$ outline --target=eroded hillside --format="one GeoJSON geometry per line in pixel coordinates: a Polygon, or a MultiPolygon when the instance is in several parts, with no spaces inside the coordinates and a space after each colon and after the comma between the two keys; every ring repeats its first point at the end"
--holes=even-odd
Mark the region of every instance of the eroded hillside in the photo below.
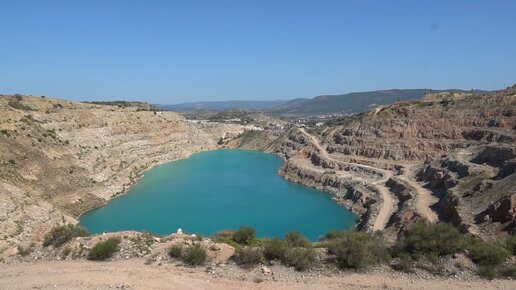
{"type": "Polygon", "coordinates": [[[48,98],[20,96],[0,96],[0,201],[0,233],[0,252],[14,251],[19,242],[39,241],[44,233],[54,225],[66,221],[73,222],[80,214],[104,204],[110,199],[124,192],[144,171],[157,164],[186,157],[195,152],[217,148],[220,138],[244,132],[245,126],[226,124],[191,124],[180,115],[170,112],[160,112],[143,103],[114,103],[109,105],[73,102],[48,98]]]}
{"type": "Polygon", "coordinates": [[[400,102],[387,106],[383,106],[360,116],[339,118],[316,128],[291,127],[285,134],[270,132],[255,132],[244,134],[238,146],[245,148],[253,148],[282,154],[287,161],[280,173],[288,179],[330,192],[334,198],[361,216],[358,228],[372,231],[385,229],[394,235],[406,229],[418,219],[426,219],[431,222],[442,221],[452,222],[465,232],[487,237],[494,237],[500,233],[514,231],[516,214],[516,176],[515,172],[516,154],[516,86],[508,89],[489,94],[459,93],[442,93],[428,94],[420,100],[400,102]]]}

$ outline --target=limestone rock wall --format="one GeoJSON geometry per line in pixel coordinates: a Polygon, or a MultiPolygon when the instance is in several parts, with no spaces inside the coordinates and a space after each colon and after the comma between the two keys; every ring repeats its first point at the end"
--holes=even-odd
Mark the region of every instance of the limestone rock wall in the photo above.
{"type": "Polygon", "coordinates": [[[55,99],[23,96],[0,96],[0,181],[3,185],[0,190],[6,205],[0,209],[0,217],[11,216],[14,209],[18,218],[4,218],[0,220],[0,227],[7,237],[18,236],[25,238],[16,230],[19,224],[34,223],[26,230],[37,229],[35,219],[47,228],[55,224],[46,221],[73,220],[81,214],[104,204],[110,199],[125,192],[147,170],[155,165],[186,157],[199,151],[216,149],[218,140],[227,134],[239,134],[246,130],[244,126],[229,124],[193,124],[177,113],[156,111],[148,106],[132,105],[124,106],[79,103],[55,99]],[[41,217],[36,219],[32,217],[29,206],[33,212],[39,212],[41,217]]]}

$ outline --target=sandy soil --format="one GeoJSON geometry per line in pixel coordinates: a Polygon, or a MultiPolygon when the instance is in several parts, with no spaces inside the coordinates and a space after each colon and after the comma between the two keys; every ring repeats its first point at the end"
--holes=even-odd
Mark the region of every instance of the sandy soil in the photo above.
{"type": "Polygon", "coordinates": [[[259,283],[256,279],[242,278],[243,280],[214,277],[204,271],[204,268],[193,268],[179,267],[172,264],[156,265],[144,265],[143,259],[112,262],[69,261],[35,262],[28,263],[0,264],[0,289],[225,289],[367,289],[493,289],[516,289],[516,282],[511,280],[500,280],[488,281],[484,280],[466,281],[448,278],[438,278],[427,280],[408,275],[393,273],[364,274],[350,273],[337,274],[331,277],[324,276],[306,281],[297,281],[283,282],[273,281],[272,276],[263,277],[264,281],[259,283]]]}

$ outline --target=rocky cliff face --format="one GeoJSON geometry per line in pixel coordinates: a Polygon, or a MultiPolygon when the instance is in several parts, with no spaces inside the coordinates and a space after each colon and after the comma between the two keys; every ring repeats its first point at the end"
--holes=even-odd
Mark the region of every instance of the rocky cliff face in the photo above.
{"type": "MultiPolygon", "coordinates": [[[[360,215],[366,230],[384,229],[394,234],[407,229],[417,219],[426,219],[432,222],[439,220],[451,222],[465,232],[492,238],[502,231],[514,231],[514,218],[512,201],[516,188],[515,166],[516,162],[516,87],[488,94],[458,93],[443,93],[429,94],[417,101],[408,101],[380,107],[362,116],[336,120],[317,128],[304,129],[293,127],[286,133],[275,138],[269,134],[261,137],[275,140],[266,149],[284,156],[286,164],[280,173],[288,179],[324,190],[360,215]],[[359,197],[350,193],[354,189],[361,193],[359,197]],[[386,215],[388,222],[380,222],[386,215]]],[[[259,144],[245,139],[244,146],[259,144]]]]}
{"type": "Polygon", "coordinates": [[[329,136],[328,142],[332,151],[350,155],[358,155],[371,158],[406,161],[416,161],[434,157],[455,149],[466,148],[485,143],[503,143],[514,144],[515,140],[514,131],[516,110],[514,95],[516,88],[511,89],[492,94],[475,95],[453,94],[445,93],[432,95],[421,100],[398,103],[378,109],[369,113],[359,121],[350,126],[344,126],[339,128],[329,136]]]}
{"type": "Polygon", "coordinates": [[[187,157],[191,154],[204,150],[216,149],[218,140],[226,135],[242,133],[246,127],[229,124],[191,124],[180,115],[170,112],[160,112],[145,104],[118,104],[106,105],[74,102],[47,98],[20,96],[1,96],[0,102],[0,192],[3,201],[0,210],[0,227],[4,236],[0,238],[4,245],[0,244],[2,248],[21,238],[39,238],[52,224],[66,220],[72,221],[82,213],[102,205],[108,200],[126,191],[144,171],[158,164],[187,157]]]}

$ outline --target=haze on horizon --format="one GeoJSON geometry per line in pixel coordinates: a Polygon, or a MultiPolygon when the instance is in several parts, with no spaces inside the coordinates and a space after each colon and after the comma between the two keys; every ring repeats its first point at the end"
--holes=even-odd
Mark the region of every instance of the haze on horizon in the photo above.
{"type": "Polygon", "coordinates": [[[164,104],[195,101],[234,100],[274,100],[393,88],[470,89],[499,89],[513,84],[516,79],[516,59],[514,55],[516,23],[516,1],[337,1],[273,0],[255,1],[224,0],[220,1],[56,1],[3,0],[0,4],[2,15],[0,19],[0,93],[21,93],[79,100],[138,100],[164,104]]]}

